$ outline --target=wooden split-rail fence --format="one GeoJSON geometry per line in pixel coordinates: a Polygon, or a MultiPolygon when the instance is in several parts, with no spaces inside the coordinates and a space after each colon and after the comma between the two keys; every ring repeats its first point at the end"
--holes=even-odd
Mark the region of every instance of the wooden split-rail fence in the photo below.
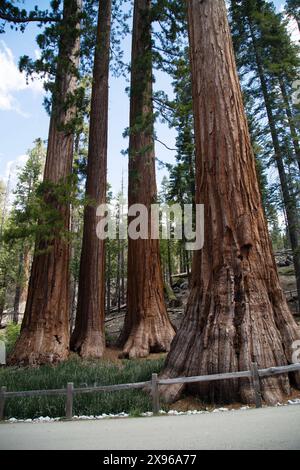
{"type": "Polygon", "coordinates": [[[262,398],[260,380],[263,377],[267,377],[299,371],[300,373],[300,363],[285,366],[266,368],[268,369],[258,369],[257,363],[251,363],[251,370],[243,371],[201,376],[173,378],[171,379],[159,378],[157,374],[153,373],[151,381],[123,384],[100,386],[78,388],[74,388],[74,383],[68,383],[66,388],[60,389],[37,390],[27,391],[7,391],[7,387],[2,386],[0,390],[0,420],[4,420],[5,412],[5,403],[8,398],[43,396],[59,396],[66,395],[65,416],[66,420],[71,420],[73,416],[73,399],[75,395],[84,394],[107,392],[135,389],[151,389],[153,414],[158,416],[160,408],[159,391],[159,386],[163,385],[165,386],[177,384],[183,384],[207,382],[245,378],[249,378],[254,391],[255,401],[256,408],[262,408],[262,398]]]}

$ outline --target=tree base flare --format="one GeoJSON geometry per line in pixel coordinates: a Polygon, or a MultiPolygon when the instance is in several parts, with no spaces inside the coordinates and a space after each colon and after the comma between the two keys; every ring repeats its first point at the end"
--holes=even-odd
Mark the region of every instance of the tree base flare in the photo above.
{"type": "MultiPolygon", "coordinates": [[[[160,386],[160,397],[163,402],[169,404],[176,402],[186,394],[191,395],[196,397],[205,403],[210,404],[226,405],[237,402],[249,405],[255,404],[255,395],[249,380],[244,380],[242,384],[238,385],[238,379],[232,387],[228,386],[228,381],[220,381],[216,387],[216,382],[207,385],[199,384],[188,385],[184,384],[176,384],[160,386]],[[227,394],[224,392],[226,390],[227,394]]],[[[265,403],[273,406],[284,402],[291,393],[291,390],[287,375],[280,379],[274,377],[261,380],[262,398],[265,403]]],[[[173,378],[173,376],[164,373],[159,379],[173,378]]]]}
{"type": "MultiPolygon", "coordinates": [[[[278,282],[276,276],[267,288],[265,282],[249,278],[243,283],[236,277],[234,282],[225,284],[226,279],[235,278],[227,275],[225,270],[218,275],[219,283],[214,283],[215,288],[203,292],[197,285],[192,289],[184,320],[174,340],[161,378],[174,378],[184,376],[198,376],[249,370],[252,362],[257,362],[259,369],[292,364],[293,343],[300,338],[300,328],[295,322],[289,310],[281,290],[275,287],[278,282]]],[[[255,398],[250,378],[184,385],[180,384],[159,387],[162,399],[169,403],[178,400],[184,391],[197,396],[205,402],[216,403],[230,403],[235,401],[250,404],[255,403],[255,398]]],[[[291,385],[300,388],[300,372],[260,379],[262,398],[267,404],[273,405],[283,401],[291,392],[291,385]]]]}
{"type": "Polygon", "coordinates": [[[98,332],[92,331],[94,332],[88,332],[84,335],[80,336],[74,341],[71,340],[71,350],[77,353],[80,357],[85,358],[90,358],[99,359],[103,357],[106,348],[104,335],[102,332],[98,332]]]}
{"type": "Polygon", "coordinates": [[[68,335],[45,334],[44,330],[38,331],[29,331],[23,328],[12,353],[8,359],[8,365],[29,366],[37,366],[47,364],[55,364],[68,359],[69,353],[69,339],[68,335]]]}
{"type": "Polygon", "coordinates": [[[154,317],[151,317],[140,321],[138,325],[134,327],[128,336],[123,348],[123,352],[119,357],[132,359],[133,358],[141,358],[148,357],[150,353],[168,352],[170,348],[173,339],[175,335],[175,331],[168,318],[163,322],[154,317]]]}

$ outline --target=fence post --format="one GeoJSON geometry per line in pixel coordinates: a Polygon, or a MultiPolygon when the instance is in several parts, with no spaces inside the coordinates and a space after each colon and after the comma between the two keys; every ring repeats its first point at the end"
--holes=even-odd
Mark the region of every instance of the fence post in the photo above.
{"type": "Polygon", "coordinates": [[[7,389],[7,387],[6,386],[2,386],[0,392],[0,421],[4,420],[4,411],[6,396],[5,398],[5,393],[7,389]]]}
{"type": "Polygon", "coordinates": [[[260,380],[257,363],[255,362],[256,363],[251,363],[251,380],[254,391],[255,401],[256,408],[262,408],[262,400],[261,393],[260,380]]]}
{"type": "Polygon", "coordinates": [[[73,396],[74,384],[72,383],[68,383],[67,386],[66,406],[66,419],[71,420],[72,420],[73,414],[73,396]]]}
{"type": "Polygon", "coordinates": [[[155,373],[153,373],[152,376],[152,381],[151,385],[152,393],[153,413],[154,415],[158,415],[159,413],[160,404],[159,403],[159,398],[158,379],[158,375],[155,373]]]}

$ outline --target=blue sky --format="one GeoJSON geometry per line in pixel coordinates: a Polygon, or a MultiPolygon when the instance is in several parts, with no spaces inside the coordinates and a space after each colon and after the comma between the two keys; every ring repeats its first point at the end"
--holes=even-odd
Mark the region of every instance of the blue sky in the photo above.
{"type": "MultiPolygon", "coordinates": [[[[34,58],[39,51],[34,39],[40,30],[34,24],[30,24],[24,33],[13,31],[7,28],[5,34],[0,35],[0,179],[7,179],[10,171],[12,178],[12,188],[15,180],[16,168],[22,166],[26,159],[25,155],[35,139],[40,137],[46,140],[48,131],[49,118],[42,105],[43,97],[42,85],[38,79],[26,86],[26,79],[18,70],[17,64],[20,56],[26,54],[34,58]]],[[[117,78],[111,77],[110,84],[109,125],[108,160],[108,179],[115,193],[120,189],[122,170],[126,182],[127,176],[127,160],[120,151],[127,147],[127,143],[122,136],[124,129],[128,126],[129,110],[128,97],[125,92],[126,82],[124,78],[117,78]]],[[[157,123],[156,130],[158,138],[173,149],[175,142],[175,132],[164,125],[157,123]]],[[[156,154],[159,159],[166,162],[172,162],[174,158],[174,153],[164,148],[161,144],[157,143],[156,148],[156,154]]],[[[157,74],[155,88],[162,89],[168,93],[171,92],[170,81],[164,74],[157,74]]],[[[123,45],[127,58],[130,51],[130,39],[129,36],[123,45]]],[[[25,0],[24,7],[28,9],[38,2],[30,0],[25,0]]],[[[47,8],[48,0],[39,1],[39,8],[47,8]]],[[[164,171],[158,170],[158,183],[162,179],[164,171]]],[[[284,3],[280,0],[276,0],[275,4],[279,7],[284,3]]]]}
{"type": "MultiPolygon", "coordinates": [[[[29,24],[24,33],[13,31],[7,28],[5,34],[0,35],[0,178],[6,180],[11,172],[11,187],[14,185],[16,169],[24,164],[26,151],[31,147],[34,140],[39,137],[47,139],[49,118],[43,107],[43,93],[42,84],[37,80],[27,86],[25,77],[19,73],[17,65],[19,57],[26,54],[34,58],[38,52],[38,47],[34,39],[40,30],[33,24],[29,24]]],[[[128,84],[123,77],[118,78],[110,77],[109,123],[108,162],[108,179],[115,193],[120,189],[122,172],[126,183],[127,175],[127,158],[120,153],[127,147],[127,141],[121,136],[128,125],[129,115],[129,101],[125,89],[128,84]]],[[[158,123],[157,130],[158,138],[173,148],[175,140],[175,132],[158,123]]],[[[161,144],[157,144],[156,152],[158,159],[169,162],[173,161],[174,153],[167,150],[161,144]]],[[[169,80],[162,74],[158,74],[157,81],[155,87],[171,92],[169,80]]],[[[128,36],[123,45],[126,54],[129,58],[131,40],[128,36]]],[[[28,9],[37,2],[26,0],[24,6],[28,9]]],[[[164,175],[159,171],[158,180],[164,175]]],[[[42,2],[39,2],[39,7],[42,8],[42,2]]],[[[45,0],[45,7],[49,3],[45,0]]]]}

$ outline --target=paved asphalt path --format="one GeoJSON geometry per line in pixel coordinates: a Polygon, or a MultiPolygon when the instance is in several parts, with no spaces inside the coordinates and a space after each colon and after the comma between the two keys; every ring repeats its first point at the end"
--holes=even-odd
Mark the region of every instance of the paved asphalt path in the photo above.
{"type": "Polygon", "coordinates": [[[98,421],[85,421],[38,423],[0,423],[0,449],[73,449],[135,450],[140,449],[173,450],[234,449],[300,449],[300,405],[282,407],[231,411],[199,415],[167,416],[148,418],[109,419],[98,421]]]}

